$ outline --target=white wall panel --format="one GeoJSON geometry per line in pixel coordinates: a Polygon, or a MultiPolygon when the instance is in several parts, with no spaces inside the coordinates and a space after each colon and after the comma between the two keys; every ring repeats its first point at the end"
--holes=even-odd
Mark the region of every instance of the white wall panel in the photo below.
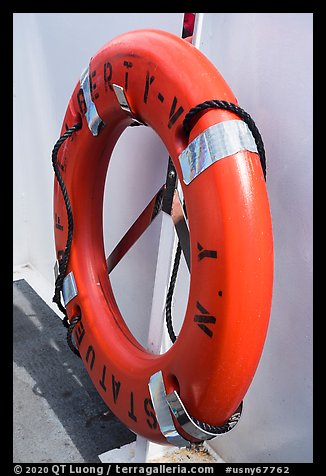
{"type": "Polygon", "coordinates": [[[200,15],[195,26],[196,45],[214,63],[230,86],[242,107],[253,117],[263,137],[267,159],[267,186],[272,214],[275,254],[275,273],[272,311],[268,335],[262,358],[252,385],[246,397],[243,417],[237,428],[227,436],[214,440],[213,446],[226,461],[235,462],[312,462],[312,171],[312,36],[313,30],[312,13],[206,13],[200,15]]]}

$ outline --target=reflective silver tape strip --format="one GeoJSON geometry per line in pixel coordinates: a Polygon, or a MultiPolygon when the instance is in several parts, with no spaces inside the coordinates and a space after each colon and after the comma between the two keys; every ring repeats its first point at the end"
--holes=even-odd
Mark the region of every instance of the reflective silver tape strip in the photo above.
{"type": "Polygon", "coordinates": [[[64,303],[66,306],[72,299],[78,295],[78,292],[76,284],[74,277],[73,272],[71,272],[64,278],[63,283],[62,291],[64,303]]]}
{"type": "Polygon", "coordinates": [[[184,181],[187,185],[211,165],[217,161],[226,157],[234,154],[242,150],[247,150],[253,152],[257,152],[257,148],[253,136],[246,123],[240,120],[231,120],[216,124],[210,127],[197,136],[184,150],[179,156],[179,160],[181,167],[184,181]]]}
{"type": "Polygon", "coordinates": [[[94,137],[98,135],[100,126],[104,124],[98,113],[95,105],[91,97],[90,85],[89,74],[89,66],[83,72],[80,78],[80,84],[83,91],[85,103],[87,108],[85,115],[89,128],[94,137]]]}
{"type": "Polygon", "coordinates": [[[162,373],[163,372],[159,371],[152,375],[149,382],[149,389],[158,424],[162,433],[170,444],[180,447],[190,446],[190,442],[184,439],[176,430],[166,397],[166,393],[162,373]]]}

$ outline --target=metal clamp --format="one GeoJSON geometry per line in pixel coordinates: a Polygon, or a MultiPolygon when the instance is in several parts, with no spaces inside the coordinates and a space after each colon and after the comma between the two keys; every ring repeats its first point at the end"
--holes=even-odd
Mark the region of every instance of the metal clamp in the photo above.
{"type": "Polygon", "coordinates": [[[148,384],[151,397],[156,416],[161,432],[165,436],[169,443],[180,447],[185,446],[189,447],[192,443],[179,434],[174,424],[171,413],[172,412],[184,432],[190,439],[194,438],[201,441],[209,440],[223,434],[227,433],[235,427],[241,417],[243,406],[243,401],[235,412],[224,426],[218,427],[218,431],[214,432],[201,428],[188,413],[176,391],[167,395],[165,389],[162,372],[159,371],[152,375],[148,384]]]}
{"type": "Polygon", "coordinates": [[[104,123],[98,113],[95,105],[93,101],[91,96],[91,92],[89,74],[89,67],[88,65],[81,75],[80,80],[81,89],[82,89],[87,110],[86,109],[85,115],[89,128],[94,137],[99,134],[100,129],[104,124],[104,123]]]}
{"type": "Polygon", "coordinates": [[[55,281],[57,280],[59,273],[59,266],[57,261],[56,260],[54,266],[53,270],[54,270],[55,281]]]}
{"type": "Polygon", "coordinates": [[[242,401],[235,413],[231,416],[227,423],[222,426],[218,427],[218,431],[214,432],[208,431],[210,430],[205,430],[198,425],[189,414],[185,408],[179,396],[175,390],[174,392],[168,395],[167,396],[168,405],[182,428],[187,434],[194,438],[201,440],[206,440],[211,439],[223,434],[227,433],[235,427],[239,420],[242,413],[243,403],[242,401]]]}
{"type": "Polygon", "coordinates": [[[116,84],[112,84],[112,86],[118,101],[122,110],[128,113],[134,120],[133,125],[147,125],[137,119],[132,111],[128,100],[124,91],[124,88],[121,86],[116,84]]]}
{"type": "Polygon", "coordinates": [[[162,433],[170,444],[180,447],[190,447],[190,441],[185,440],[176,430],[170,410],[167,401],[165,388],[162,373],[163,372],[159,371],[152,375],[149,381],[149,390],[156,415],[156,418],[162,433]]]}
{"type": "Polygon", "coordinates": [[[65,306],[75,297],[78,295],[78,291],[74,277],[74,275],[72,271],[66,275],[63,281],[62,291],[63,297],[63,298],[65,306]]]}
{"type": "Polygon", "coordinates": [[[180,200],[177,188],[178,178],[177,173],[171,158],[169,158],[168,170],[167,173],[165,194],[162,205],[162,211],[170,215],[174,224],[189,272],[190,270],[190,243],[189,228],[186,219],[184,210],[180,200]]]}

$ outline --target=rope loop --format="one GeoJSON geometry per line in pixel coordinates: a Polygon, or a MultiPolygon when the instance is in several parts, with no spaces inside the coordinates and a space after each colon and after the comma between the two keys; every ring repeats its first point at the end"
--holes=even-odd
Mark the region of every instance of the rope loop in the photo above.
{"type": "Polygon", "coordinates": [[[63,322],[64,327],[68,327],[66,310],[61,301],[61,294],[64,279],[65,277],[71,248],[73,233],[73,217],[71,205],[67,190],[58,165],[57,156],[62,144],[78,130],[82,128],[82,122],[78,122],[66,130],[64,134],[58,139],[52,150],[52,165],[64,199],[68,221],[68,234],[65,249],[59,261],[59,274],[55,283],[55,292],[52,301],[56,303],[61,312],[65,315],[63,322]]]}
{"type": "Polygon", "coordinates": [[[81,358],[81,356],[79,351],[75,345],[74,345],[72,337],[72,333],[74,329],[77,324],[81,319],[81,315],[77,315],[70,321],[67,332],[67,343],[72,352],[78,357],[81,358]]]}
{"type": "Polygon", "coordinates": [[[243,109],[237,105],[233,103],[227,101],[215,99],[216,100],[211,100],[205,101],[191,108],[184,118],[183,123],[183,128],[184,132],[187,136],[190,134],[191,126],[191,122],[196,115],[201,112],[207,109],[212,108],[218,108],[230,111],[234,113],[240,117],[248,126],[255,140],[262,168],[265,181],[266,181],[266,159],[264,146],[262,138],[260,133],[255,123],[249,114],[243,109]]]}

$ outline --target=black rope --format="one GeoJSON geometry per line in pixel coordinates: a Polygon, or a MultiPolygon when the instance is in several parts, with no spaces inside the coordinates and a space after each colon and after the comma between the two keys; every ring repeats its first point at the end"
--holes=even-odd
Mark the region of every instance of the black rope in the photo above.
{"type": "Polygon", "coordinates": [[[151,223],[154,219],[158,214],[161,211],[165,190],[166,189],[162,188],[157,195],[154,206],[151,218],[151,223]]]}
{"type": "Polygon", "coordinates": [[[71,320],[69,325],[68,327],[67,334],[66,339],[67,337],[67,343],[69,347],[74,354],[80,358],[81,358],[81,356],[78,349],[77,349],[73,343],[72,337],[72,333],[74,328],[79,321],[81,320],[81,316],[77,315],[71,320]]]}
{"type": "Polygon", "coordinates": [[[70,128],[66,130],[64,134],[60,137],[54,146],[52,152],[52,165],[64,199],[68,221],[68,229],[66,245],[60,260],[58,260],[59,264],[59,273],[55,282],[55,292],[52,300],[56,303],[61,312],[64,314],[63,325],[69,330],[69,323],[67,313],[65,308],[61,302],[61,294],[64,279],[65,277],[71,248],[73,233],[73,217],[71,205],[67,190],[63,180],[57,160],[58,152],[62,145],[71,135],[82,127],[82,123],[78,122],[70,128]]]}
{"type": "Polygon", "coordinates": [[[166,324],[169,335],[173,344],[176,340],[176,336],[174,332],[172,321],[172,314],[171,310],[173,294],[175,286],[181,255],[181,246],[179,240],[178,243],[174,260],[173,268],[172,272],[168,291],[166,299],[165,313],[166,315],[166,324]]]}

